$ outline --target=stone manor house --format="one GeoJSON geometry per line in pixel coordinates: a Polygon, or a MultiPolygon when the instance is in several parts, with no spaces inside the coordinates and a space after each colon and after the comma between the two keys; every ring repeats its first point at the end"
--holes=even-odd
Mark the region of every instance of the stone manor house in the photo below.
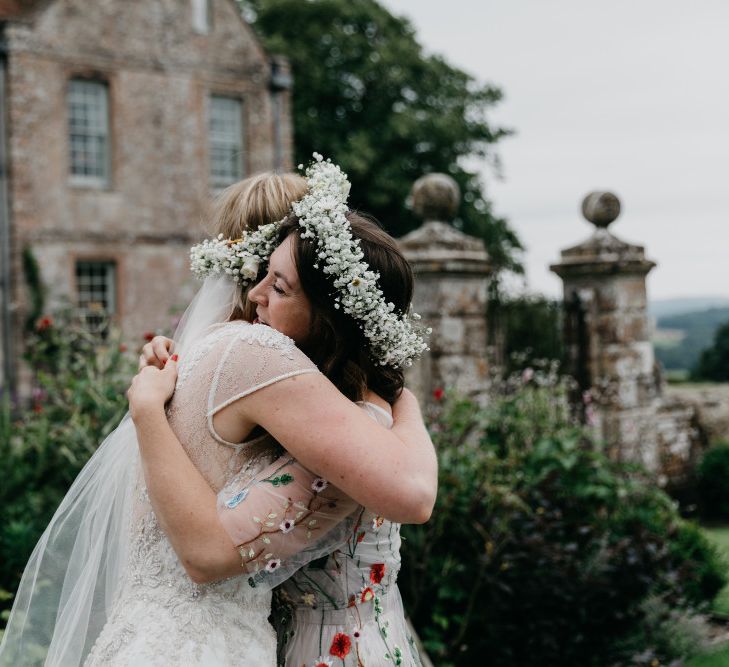
{"type": "Polygon", "coordinates": [[[257,171],[291,167],[290,77],[287,62],[267,55],[231,0],[0,0],[0,328],[1,386],[13,385],[19,371],[17,361],[29,302],[22,269],[22,251],[29,247],[39,264],[51,305],[69,301],[85,313],[104,308],[121,324],[130,339],[156,327],[169,328],[171,309],[187,302],[196,289],[188,271],[188,248],[205,234],[202,222],[213,195],[225,186],[257,171]]]}

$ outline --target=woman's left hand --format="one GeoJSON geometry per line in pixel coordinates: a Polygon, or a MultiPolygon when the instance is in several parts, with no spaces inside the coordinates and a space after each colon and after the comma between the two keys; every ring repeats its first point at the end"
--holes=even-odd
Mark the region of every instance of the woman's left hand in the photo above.
{"type": "Polygon", "coordinates": [[[162,370],[151,366],[144,367],[133,379],[132,383],[127,393],[132,419],[136,420],[144,411],[161,409],[174,393],[177,377],[177,355],[173,355],[167,362],[162,370]]]}

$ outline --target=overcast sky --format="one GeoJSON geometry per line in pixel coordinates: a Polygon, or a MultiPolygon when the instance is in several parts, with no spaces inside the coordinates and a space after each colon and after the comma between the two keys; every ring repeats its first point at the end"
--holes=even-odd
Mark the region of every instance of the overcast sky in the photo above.
{"type": "Polygon", "coordinates": [[[724,204],[729,176],[729,3],[724,0],[610,0],[447,0],[380,0],[394,13],[410,18],[426,51],[436,52],[483,81],[501,86],[506,98],[493,110],[492,121],[514,128],[516,135],[502,141],[498,150],[503,165],[501,181],[484,165],[488,192],[498,214],[508,217],[527,247],[526,263],[529,289],[555,295],[561,293],[561,282],[545,267],[559,258],[559,251],[588,237],[592,228],[578,213],[582,197],[591,190],[608,189],[619,195],[624,211],[610,229],[620,238],[645,245],[649,257],[660,264],[649,276],[649,294],[652,299],[683,296],[729,296],[728,232],[724,204]]]}

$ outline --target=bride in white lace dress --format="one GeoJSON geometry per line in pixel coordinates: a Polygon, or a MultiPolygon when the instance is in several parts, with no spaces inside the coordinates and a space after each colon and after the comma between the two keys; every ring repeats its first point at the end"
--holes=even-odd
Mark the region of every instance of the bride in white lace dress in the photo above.
{"type": "MultiPolygon", "coordinates": [[[[289,338],[261,324],[251,325],[238,319],[209,329],[185,347],[176,394],[166,413],[159,409],[168,430],[166,416],[183,445],[187,464],[202,481],[199,489],[177,485],[168,493],[164,483],[185,478],[173,464],[166,474],[149,477],[164,449],[148,450],[140,465],[128,417],[82,472],[37,547],[24,575],[0,650],[0,664],[93,665],[275,665],[275,636],[268,622],[271,593],[264,587],[252,588],[244,576],[208,584],[221,565],[207,554],[230,551],[230,539],[217,533],[206,535],[205,550],[185,547],[185,536],[164,518],[179,509],[179,497],[194,491],[215,495],[232,477],[243,483],[269,463],[276,443],[266,434],[256,437],[261,426],[305,464],[336,481],[349,496],[396,519],[419,520],[429,512],[434,494],[432,449],[412,407],[399,432],[380,428],[338,392],[289,338]],[[379,456],[379,462],[361,463],[364,449],[379,456]],[[413,473],[402,485],[395,484],[404,465],[413,473]],[[236,412],[245,402],[248,412],[236,412]]],[[[321,528],[315,540],[296,549],[325,552],[328,529],[341,524],[342,512],[353,509],[343,501],[320,513],[321,528]]],[[[197,526],[205,511],[184,514],[188,526],[197,526]]],[[[150,427],[146,435],[158,443],[170,434],[150,427]]],[[[310,320],[292,318],[293,331],[307,331],[310,320]]],[[[136,411],[137,426],[160,414],[136,411]]],[[[231,577],[241,572],[240,560],[226,572],[231,577]]],[[[223,288],[228,297],[240,291],[223,288]]]]}

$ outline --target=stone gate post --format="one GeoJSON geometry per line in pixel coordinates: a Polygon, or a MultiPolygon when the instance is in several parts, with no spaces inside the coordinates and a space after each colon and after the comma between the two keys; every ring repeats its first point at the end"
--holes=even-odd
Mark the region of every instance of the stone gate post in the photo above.
{"type": "Polygon", "coordinates": [[[487,388],[486,323],[487,291],[491,270],[489,258],[482,240],[467,235],[446,223],[454,218],[460,201],[459,188],[452,178],[444,174],[433,173],[420,178],[414,185],[411,193],[414,212],[423,219],[424,225],[400,239],[401,249],[411,264],[415,275],[414,310],[422,316],[424,325],[431,327],[430,350],[408,370],[407,383],[422,402],[431,401],[435,390],[451,387],[462,393],[477,397],[487,388]]]}
{"type": "Polygon", "coordinates": [[[644,248],[624,242],[609,232],[608,227],[619,215],[620,203],[616,196],[607,192],[593,192],[585,198],[582,205],[583,216],[596,227],[592,236],[584,242],[561,252],[561,261],[549,267],[564,280],[565,338],[571,364],[570,371],[586,391],[590,390],[595,398],[595,425],[614,459],[640,462],[655,473],[660,466],[655,419],[660,384],[656,372],[647,311],[646,276],[657,265],[646,258],[644,248]]]}

